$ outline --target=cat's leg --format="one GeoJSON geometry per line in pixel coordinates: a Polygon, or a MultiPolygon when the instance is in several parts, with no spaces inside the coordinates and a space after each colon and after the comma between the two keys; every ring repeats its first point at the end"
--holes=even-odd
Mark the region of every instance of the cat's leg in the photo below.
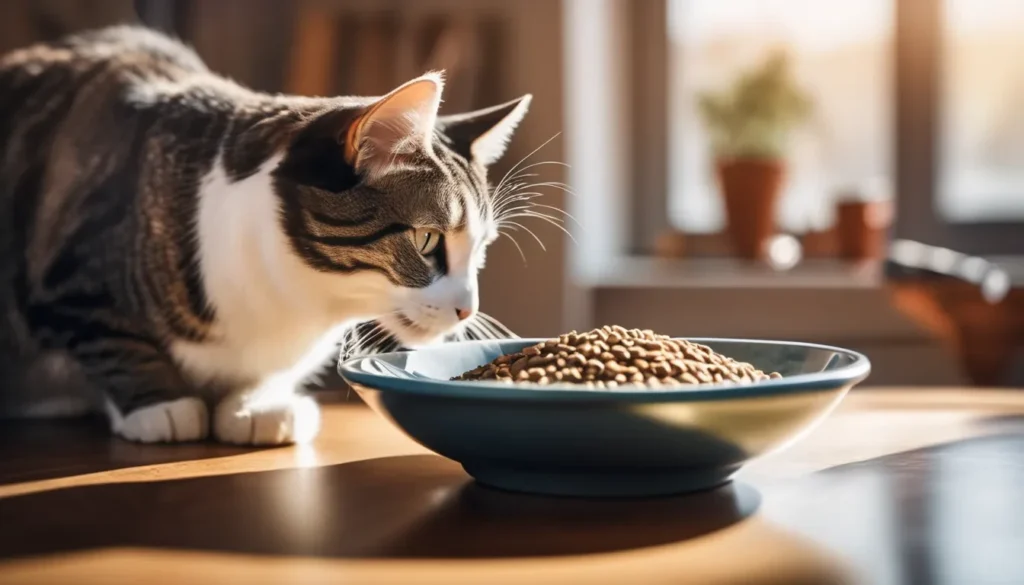
{"type": "Polygon", "coordinates": [[[114,403],[108,403],[108,416],[110,417],[112,430],[118,435],[129,440],[145,443],[154,443],[191,442],[205,439],[209,433],[209,416],[208,409],[204,401],[197,397],[185,396],[179,398],[162,401],[130,411],[127,415],[123,415],[114,403]]]}
{"type": "Polygon", "coordinates": [[[78,363],[89,382],[102,393],[113,432],[126,439],[144,443],[197,441],[206,438],[209,432],[209,413],[205,403],[184,378],[176,365],[160,347],[145,337],[118,327],[114,319],[101,321],[95,317],[81,317],[70,312],[47,308],[47,330],[41,333],[46,342],[61,344],[78,363]]]}
{"type": "Polygon", "coordinates": [[[105,395],[108,416],[114,433],[126,439],[145,443],[166,442],[187,442],[205,439],[209,433],[209,413],[205,402],[194,393],[190,385],[184,380],[175,364],[156,347],[121,347],[120,356],[113,360],[98,356],[78,356],[91,379],[102,379],[102,389],[105,395]]]}
{"type": "Polygon", "coordinates": [[[297,394],[298,383],[293,376],[271,376],[253,387],[232,394],[223,399],[217,407],[213,418],[214,432],[217,439],[225,443],[266,446],[308,442],[318,434],[320,427],[320,414],[318,405],[313,398],[297,394]]]}

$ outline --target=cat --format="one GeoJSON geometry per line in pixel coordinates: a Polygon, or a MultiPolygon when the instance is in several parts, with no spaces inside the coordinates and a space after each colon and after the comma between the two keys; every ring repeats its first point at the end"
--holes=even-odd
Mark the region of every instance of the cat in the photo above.
{"type": "Polygon", "coordinates": [[[497,209],[485,170],[501,157],[530,104],[530,95],[485,110],[440,117],[443,74],[430,71],[379,97],[316,98],[258,93],[209,71],[194,51],[169,36],[141,27],[117,25],[18,50],[0,58],[0,409],[8,416],[52,416],[101,403],[114,434],[135,442],[184,442],[213,437],[222,442],[245,445],[277,445],[311,440],[320,428],[316,401],[295,391],[304,379],[326,363],[342,338],[370,328],[385,331],[392,343],[410,347],[493,328],[478,312],[477,274],[498,231],[497,209]]]}

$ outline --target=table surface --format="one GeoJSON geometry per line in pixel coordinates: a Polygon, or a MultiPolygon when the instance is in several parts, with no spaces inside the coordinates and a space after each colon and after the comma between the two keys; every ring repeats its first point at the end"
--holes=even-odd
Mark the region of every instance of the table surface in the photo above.
{"type": "Polygon", "coordinates": [[[729,486],[690,496],[628,501],[575,500],[504,493],[475,485],[456,464],[424,451],[359,402],[333,401],[325,406],[325,432],[313,445],[250,451],[217,445],[141,446],[110,439],[97,421],[0,424],[0,583],[182,583],[546,583],[741,584],[776,583],[969,584],[1024,583],[1024,392],[962,389],[875,389],[854,391],[829,419],[793,447],[753,463],[729,486]]]}

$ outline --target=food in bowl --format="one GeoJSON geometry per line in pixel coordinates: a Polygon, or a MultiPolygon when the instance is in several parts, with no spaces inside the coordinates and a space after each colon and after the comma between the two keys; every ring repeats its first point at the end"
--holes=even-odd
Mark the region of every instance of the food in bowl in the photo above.
{"type": "Polygon", "coordinates": [[[626,329],[619,326],[607,326],[583,333],[570,332],[553,339],[526,347],[519,352],[500,356],[492,361],[455,377],[453,381],[490,380],[512,384],[521,383],[545,385],[556,384],[578,384],[588,388],[607,389],[621,387],[655,387],[704,384],[744,384],[781,377],[778,373],[765,373],[751,364],[737,361],[714,351],[707,346],[654,333],[650,330],[626,329]]]}

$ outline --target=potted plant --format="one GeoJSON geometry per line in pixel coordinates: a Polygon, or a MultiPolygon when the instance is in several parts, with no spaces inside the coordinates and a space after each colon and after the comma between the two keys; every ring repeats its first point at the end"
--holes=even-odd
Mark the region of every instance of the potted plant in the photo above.
{"type": "Polygon", "coordinates": [[[768,239],[773,235],[777,202],[785,177],[784,155],[791,131],[808,117],[812,106],[810,98],[795,83],[787,55],[782,51],[773,53],[757,67],[742,73],[731,86],[720,92],[709,92],[699,95],[698,108],[709,132],[715,159],[715,167],[725,206],[728,232],[736,254],[747,259],[764,259],[768,239]]]}

